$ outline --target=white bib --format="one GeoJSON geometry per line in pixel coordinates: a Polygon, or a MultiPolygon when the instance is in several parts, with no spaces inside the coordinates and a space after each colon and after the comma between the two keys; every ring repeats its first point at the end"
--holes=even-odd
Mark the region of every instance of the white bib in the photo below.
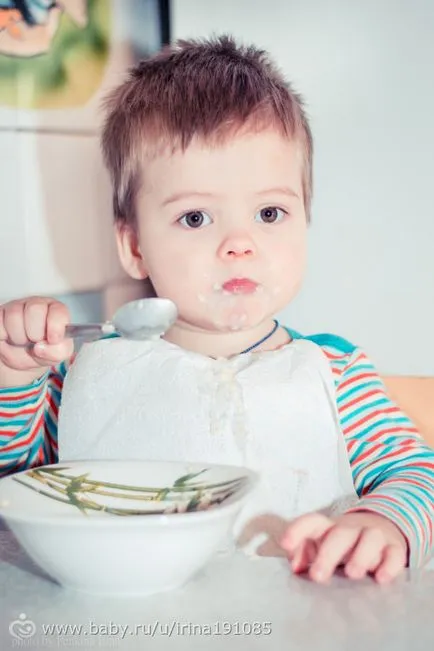
{"type": "MultiPolygon", "coordinates": [[[[286,521],[304,513],[319,510],[338,510],[357,500],[336,405],[335,387],[329,363],[320,347],[308,340],[296,340],[276,351],[240,355],[230,359],[215,360],[180,348],[163,340],[135,342],[119,338],[100,341],[83,347],[66,377],[60,410],[58,440],[60,461],[86,459],[145,459],[247,465],[261,474],[260,486],[241,512],[234,530],[243,544],[261,533],[274,540],[282,533],[286,521]]],[[[269,553],[265,544],[260,553],[269,553]]]]}

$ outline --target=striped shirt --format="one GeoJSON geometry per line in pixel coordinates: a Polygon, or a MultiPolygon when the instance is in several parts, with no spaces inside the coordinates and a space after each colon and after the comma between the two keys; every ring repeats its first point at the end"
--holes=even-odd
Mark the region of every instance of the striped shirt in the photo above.
{"type": "MultiPolygon", "coordinates": [[[[304,338],[316,343],[327,357],[335,382],[337,407],[351,467],[354,486],[360,500],[350,511],[369,511],[386,517],[397,525],[408,541],[411,567],[421,566],[428,560],[433,550],[434,494],[434,452],[423,440],[412,423],[390,399],[380,378],[373,365],[362,351],[344,339],[333,335],[322,334],[305,337],[294,331],[287,329],[294,339],[304,338]]],[[[0,476],[44,464],[57,462],[57,423],[64,379],[72,360],[52,368],[32,385],[9,389],[0,389],[0,476]]]]}

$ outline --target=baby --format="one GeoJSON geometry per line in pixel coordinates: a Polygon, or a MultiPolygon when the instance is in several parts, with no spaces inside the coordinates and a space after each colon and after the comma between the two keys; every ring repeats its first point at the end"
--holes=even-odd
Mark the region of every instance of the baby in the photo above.
{"type": "Polygon", "coordinates": [[[280,324],[273,317],[294,298],[303,280],[312,191],[312,136],[301,100],[263,52],[253,47],[240,47],[228,36],[211,41],[183,41],[140,63],[108,98],[101,145],[114,188],[115,232],[121,264],[132,278],[150,280],[157,296],[173,299],[180,317],[162,339],[138,342],[112,337],[84,346],[76,358],[64,330],[69,318],[65,305],[45,298],[26,298],[0,307],[0,472],[4,474],[59,460],[94,458],[124,458],[167,459],[247,465],[259,471],[262,479],[256,495],[246,506],[237,524],[238,543],[246,545],[264,535],[258,554],[286,553],[295,572],[307,572],[314,581],[327,581],[339,566],[351,580],[371,574],[380,584],[392,580],[407,566],[421,566],[431,555],[434,507],[434,455],[410,422],[389,399],[374,368],[361,350],[342,338],[325,334],[306,337],[280,324]]]}

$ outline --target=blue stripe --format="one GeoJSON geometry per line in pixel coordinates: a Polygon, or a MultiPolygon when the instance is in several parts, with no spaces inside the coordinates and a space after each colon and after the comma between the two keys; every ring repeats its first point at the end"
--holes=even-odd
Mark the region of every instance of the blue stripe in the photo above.
{"type": "Polygon", "coordinates": [[[348,376],[352,376],[356,374],[359,374],[364,371],[371,373],[377,377],[375,370],[373,366],[369,364],[359,362],[348,367],[345,372],[346,380],[348,376]]]}
{"type": "Polygon", "coordinates": [[[383,386],[380,380],[373,379],[368,382],[364,382],[363,384],[358,384],[354,386],[338,396],[337,401],[338,405],[347,401],[350,397],[354,397],[354,394],[362,393],[373,388],[383,390],[383,386]]]}
{"type": "Polygon", "coordinates": [[[358,416],[362,413],[365,412],[369,413],[370,410],[376,407],[381,405],[390,404],[390,402],[387,398],[383,397],[379,399],[372,402],[367,402],[364,404],[340,419],[341,424],[347,423],[358,416]]]}
{"type": "MultiPolygon", "coordinates": [[[[11,451],[5,450],[7,451],[2,450],[1,455],[1,461],[12,458],[17,459],[17,457],[22,455],[29,450],[36,444],[40,445],[40,435],[41,433],[40,430],[36,433],[34,441],[33,446],[28,447],[20,446],[11,451]]],[[[28,437],[32,429],[33,425],[35,419],[39,418],[40,410],[38,410],[22,429],[19,433],[19,436],[14,437],[13,444],[19,443],[20,439],[24,439],[28,437]]],[[[4,467],[2,462],[1,473],[4,467]]]]}
{"type": "MultiPolygon", "coordinates": [[[[1,468],[0,469],[0,477],[3,476],[14,473],[15,472],[19,472],[25,468],[23,468],[17,467],[17,461],[15,458],[14,461],[11,463],[4,465],[2,464],[1,468]]],[[[24,463],[25,457],[24,460],[21,460],[20,464],[24,463]]],[[[20,458],[24,456],[22,454],[20,458]]]]}
{"type": "MultiPolygon", "coordinates": [[[[7,422],[1,423],[0,421],[0,440],[3,436],[6,440],[10,441],[10,436],[6,435],[5,435],[1,432],[5,429],[9,429],[20,428],[27,424],[28,423],[28,419],[23,420],[21,419],[14,419],[13,422],[7,422]]],[[[18,430],[14,433],[17,434],[19,433],[18,430]]]]}
{"type": "MultiPolygon", "coordinates": [[[[398,436],[399,438],[405,437],[404,438],[408,438],[409,433],[410,434],[414,436],[414,432],[408,430],[402,429],[402,434],[396,434],[390,435],[383,440],[380,441],[385,445],[389,445],[390,446],[397,443],[398,436]],[[404,437],[406,431],[407,435],[408,436],[404,437]]],[[[412,426],[410,422],[408,426],[412,426]]]]}
{"type": "MultiPolygon", "coordinates": [[[[369,426],[363,430],[359,431],[356,436],[361,438],[368,437],[368,435],[372,435],[374,428],[377,430],[380,428],[380,432],[382,427],[386,425],[391,426],[396,426],[403,423],[408,424],[408,418],[403,416],[395,416],[388,418],[384,418],[380,420],[373,423],[369,426]]],[[[382,441],[375,441],[374,444],[381,442],[382,441]]]]}
{"type": "Polygon", "coordinates": [[[29,392],[41,387],[47,379],[49,372],[50,371],[46,371],[43,376],[32,383],[27,385],[23,386],[8,388],[0,388],[0,398],[5,395],[10,394],[17,394],[29,392]]]}
{"type": "Polygon", "coordinates": [[[352,354],[356,350],[356,346],[347,340],[339,336],[333,334],[325,333],[323,334],[318,334],[307,336],[305,338],[312,341],[318,345],[322,347],[330,347],[334,349],[338,352],[344,354],[352,354]]]}
{"type": "Polygon", "coordinates": [[[54,402],[58,405],[60,404],[61,400],[61,394],[62,396],[61,390],[60,390],[56,387],[54,385],[51,389],[51,395],[52,397],[54,402]]]}
{"type": "MultiPolygon", "coordinates": [[[[382,467],[378,462],[367,473],[363,473],[363,486],[370,483],[373,478],[372,485],[378,485],[386,480],[389,476],[389,472],[395,473],[391,476],[396,477],[396,471],[400,470],[403,477],[405,474],[405,467],[417,460],[427,461],[427,454],[422,452],[413,454],[409,457],[387,460],[387,456],[396,449],[394,446],[390,446],[382,451],[382,457],[386,459],[383,461],[384,465],[382,467]]],[[[363,463],[363,465],[367,463],[366,458],[363,463]]],[[[361,468],[360,474],[364,471],[361,468]]],[[[433,463],[434,461],[434,452],[433,454],[433,463]]]]}
{"type": "MultiPolygon", "coordinates": [[[[402,519],[405,523],[414,533],[416,540],[419,540],[419,532],[414,522],[413,517],[409,518],[409,514],[401,505],[389,502],[382,497],[378,501],[375,505],[375,509],[381,510],[382,504],[389,507],[388,511],[384,510],[384,513],[387,518],[391,518],[389,511],[395,511],[399,513],[402,517],[402,519]]],[[[362,501],[366,498],[366,504],[369,505],[369,496],[363,496],[362,501]]],[[[403,499],[402,495],[396,499],[403,499]]],[[[391,492],[390,496],[395,497],[391,492]]],[[[375,498],[373,495],[373,501],[375,498]]]]}
{"type": "Polygon", "coordinates": [[[40,393],[35,396],[27,400],[17,401],[12,402],[14,403],[0,403],[0,409],[3,411],[13,411],[15,408],[20,407],[24,408],[35,405],[41,397],[40,393]]]}
{"type": "MultiPolygon", "coordinates": [[[[406,487],[399,488],[395,485],[388,487],[388,494],[395,499],[404,501],[410,507],[418,514],[418,510],[413,502],[417,502],[424,512],[427,506],[426,501],[421,498],[416,492],[411,492],[411,499],[409,499],[408,494],[408,488],[406,487]]],[[[382,484],[374,483],[371,490],[373,490],[382,484]]]]}
{"type": "MultiPolygon", "coordinates": [[[[47,428],[50,433],[53,432],[57,435],[57,425],[53,420],[51,414],[47,411],[45,415],[46,425],[47,428]]],[[[58,438],[56,437],[58,436],[53,436],[53,438],[58,438]]]]}
{"type": "Polygon", "coordinates": [[[2,452],[1,455],[2,464],[1,469],[2,472],[4,467],[2,462],[6,459],[11,460],[9,459],[14,459],[16,464],[17,459],[22,457],[27,452],[27,448],[19,447],[11,451],[2,452]]]}
{"type": "Polygon", "coordinates": [[[328,333],[324,333],[309,335],[303,335],[297,331],[285,326],[283,326],[293,339],[304,339],[312,341],[321,347],[331,347],[339,353],[346,354],[352,354],[356,348],[356,346],[347,340],[340,336],[328,333]]]}

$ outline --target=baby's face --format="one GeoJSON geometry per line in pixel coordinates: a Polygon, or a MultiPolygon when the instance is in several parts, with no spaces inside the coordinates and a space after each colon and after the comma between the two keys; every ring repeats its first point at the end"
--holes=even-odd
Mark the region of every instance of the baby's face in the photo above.
{"type": "Polygon", "coordinates": [[[298,146],[273,130],[237,135],[223,145],[212,147],[197,141],[192,143],[184,153],[158,156],[146,165],[143,187],[138,198],[138,248],[140,256],[140,275],[149,276],[158,295],[172,299],[178,307],[181,321],[190,328],[220,332],[253,328],[268,319],[292,300],[300,285],[305,267],[307,227],[302,188],[302,159],[298,146]]]}

